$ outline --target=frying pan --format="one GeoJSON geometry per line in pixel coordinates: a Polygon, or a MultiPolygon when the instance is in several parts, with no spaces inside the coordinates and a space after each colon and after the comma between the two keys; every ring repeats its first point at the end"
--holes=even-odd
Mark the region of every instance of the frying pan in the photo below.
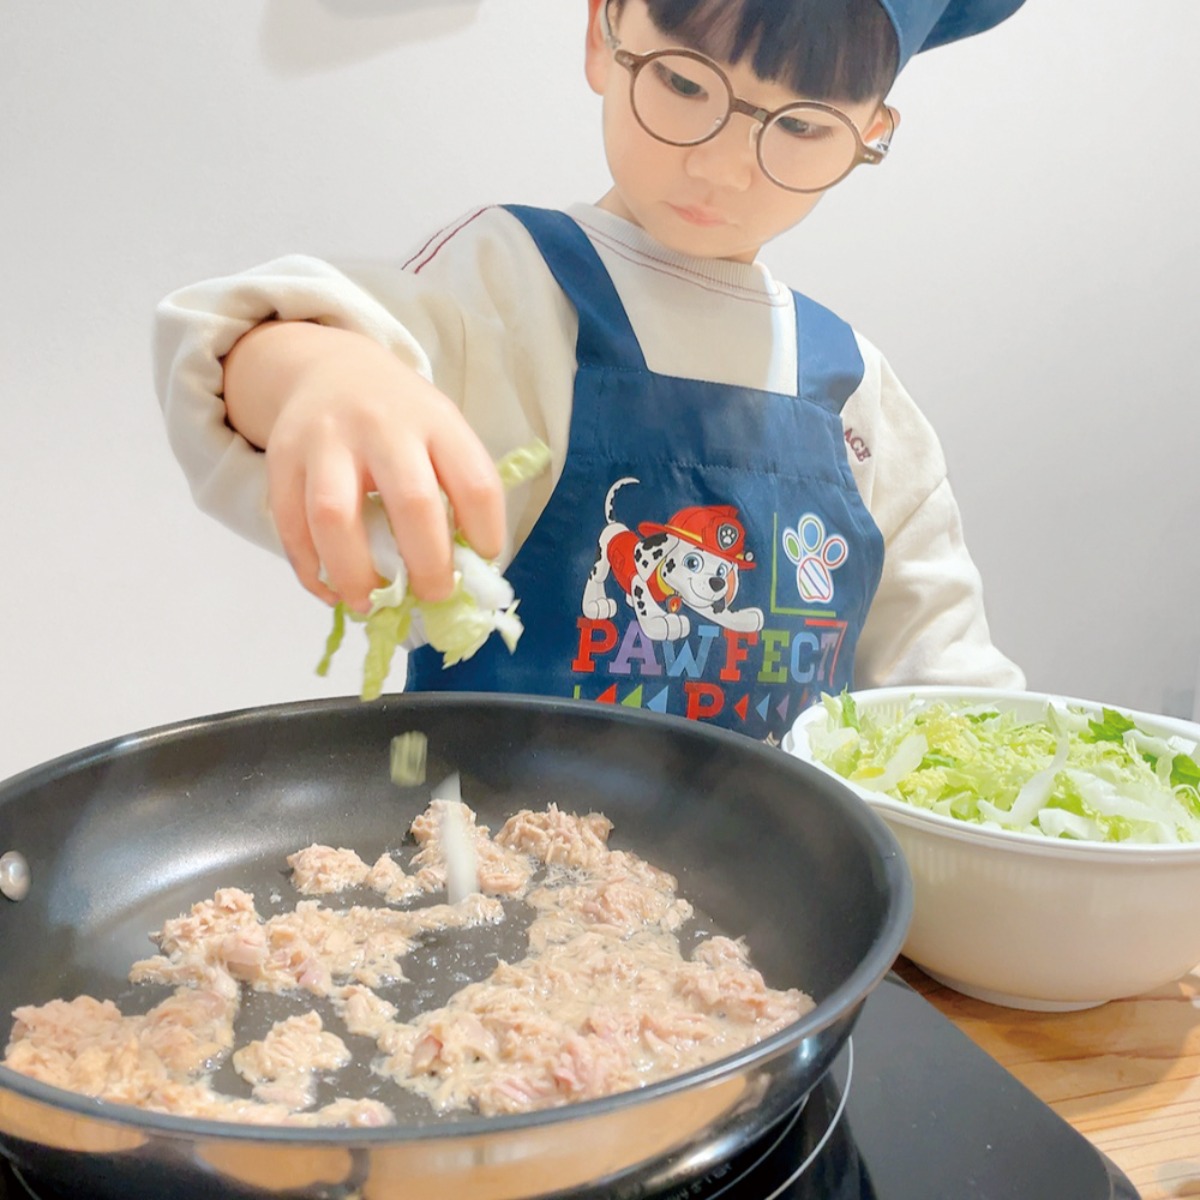
{"type": "MultiPolygon", "coordinates": [[[[402,851],[409,823],[428,803],[430,788],[396,788],[388,774],[390,738],[411,729],[429,736],[429,781],[458,770],[464,798],[493,831],[521,807],[603,812],[615,823],[611,842],[673,873],[698,912],[696,938],[711,930],[745,938],[753,961],[774,988],[801,987],[817,1000],[815,1009],[777,1034],[715,1064],[617,1096],[519,1116],[438,1118],[424,1105],[397,1106],[398,1124],[378,1129],[260,1128],[161,1115],[68,1093],[0,1067],[0,1150],[48,1186],[69,1187],[96,1200],[135,1196],[307,1200],[533,1200],[562,1196],[635,1198],[680,1187],[744,1147],[790,1113],[827,1070],[845,1041],[864,1000],[899,953],[911,915],[911,884],[896,842],[867,805],[821,771],[741,735],[639,710],[518,696],[434,694],[296,703],[241,711],[158,728],[72,753],[0,784],[0,856],[16,851],[29,863],[29,894],[17,901],[0,897],[0,1039],[8,1040],[8,1015],[15,1006],[88,992],[134,1011],[160,999],[126,982],[130,963],[153,952],[146,934],[222,886],[245,887],[267,912],[272,899],[293,904],[284,858],[312,841],[355,848],[367,862],[385,850],[402,851]]],[[[498,956],[521,958],[524,932],[516,921],[491,929],[465,962],[431,954],[424,968],[407,958],[404,969],[427,1002],[442,1003],[466,975],[483,978],[498,956]]]]}

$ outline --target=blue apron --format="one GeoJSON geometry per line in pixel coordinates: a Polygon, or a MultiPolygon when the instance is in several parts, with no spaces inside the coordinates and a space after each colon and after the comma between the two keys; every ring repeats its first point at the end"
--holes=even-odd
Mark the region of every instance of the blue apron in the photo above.
{"type": "Polygon", "coordinates": [[[497,691],[592,699],[709,721],[761,738],[780,737],[797,714],[821,693],[852,685],[854,649],[882,570],[883,542],[850,473],[840,411],[863,377],[863,363],[852,329],[826,309],[795,294],[799,371],[797,396],[651,373],[610,278],[588,238],[573,220],[561,213],[513,206],[578,315],[577,368],[566,462],[548,505],[505,573],[515,590],[525,631],[513,654],[494,636],[470,660],[443,670],[440,655],[425,647],[409,655],[409,690],[497,691]]]}

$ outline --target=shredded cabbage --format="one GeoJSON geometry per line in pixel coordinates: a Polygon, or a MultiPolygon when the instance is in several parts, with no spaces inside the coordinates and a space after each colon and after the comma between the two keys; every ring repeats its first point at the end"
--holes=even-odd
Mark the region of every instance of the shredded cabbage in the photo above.
{"type": "MultiPolygon", "coordinates": [[[[407,571],[398,559],[393,582],[370,592],[371,608],[365,616],[352,612],[342,603],[336,604],[324,654],[316,669],[318,675],[327,675],[332,659],[344,640],[347,619],[364,624],[368,644],[363,669],[361,698],[368,701],[381,695],[397,648],[408,642],[429,644],[442,653],[444,668],[473,656],[493,632],[498,633],[512,652],[523,631],[513,590],[494,563],[488,562],[468,546],[461,534],[456,534],[453,549],[455,585],[449,598],[434,602],[419,600],[408,591],[407,571]]],[[[550,450],[538,440],[503,457],[496,466],[507,488],[537,476],[550,465],[550,450]]]]}
{"type": "Polygon", "coordinates": [[[420,731],[410,731],[393,737],[390,744],[390,773],[392,781],[400,787],[419,786],[425,782],[426,777],[428,750],[428,739],[426,734],[420,731]]]}
{"type": "Polygon", "coordinates": [[[1196,742],[1178,735],[1163,737],[1141,730],[1127,714],[1104,707],[1099,720],[1081,708],[1049,703],[1043,719],[1027,720],[993,706],[913,699],[905,706],[874,710],[846,694],[821,697],[827,719],[808,724],[806,731],[813,758],[859,786],[927,810],[984,826],[1059,838],[1106,842],[1161,844],[1200,841],[1200,775],[1196,742]]]}

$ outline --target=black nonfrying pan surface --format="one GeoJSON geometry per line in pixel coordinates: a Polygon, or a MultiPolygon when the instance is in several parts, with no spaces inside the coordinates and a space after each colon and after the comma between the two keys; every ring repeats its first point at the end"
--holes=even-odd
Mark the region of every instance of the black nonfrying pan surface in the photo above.
{"type": "MultiPolygon", "coordinates": [[[[611,845],[632,850],[679,877],[679,890],[700,912],[692,937],[713,930],[746,939],[753,960],[773,987],[802,987],[819,1002],[814,1014],[744,1057],[835,1028],[838,1035],[813,1064],[819,1074],[849,1031],[852,1015],[898,953],[910,918],[911,889],[899,850],[881,821],[839,783],[773,748],[677,719],[589,704],[518,697],[437,695],[397,697],[367,705],[351,699],[275,706],[173,725],[79,751],[0,784],[0,853],[17,850],[30,862],[32,889],[20,903],[0,898],[0,1040],[6,1040],[12,1008],[82,993],[117,999],[127,1012],[157,1001],[164,992],[127,984],[129,965],[154,951],[146,934],[223,885],[254,891],[264,914],[295,903],[284,858],[312,841],[354,848],[368,862],[387,849],[407,863],[406,829],[428,801],[432,784],[454,770],[461,774],[463,798],[494,831],[520,807],[604,812],[614,823],[611,845]],[[400,789],[389,778],[391,736],[416,728],[429,735],[428,786],[400,789]]],[[[521,957],[525,923],[514,910],[511,925],[481,931],[466,953],[433,944],[404,964],[426,1002],[440,1003],[468,977],[483,978],[496,956],[521,957]]],[[[359,1140],[421,1135],[410,1127],[433,1119],[421,1104],[399,1112],[402,1127],[356,1134],[359,1140]]],[[[0,1088],[46,1099],[46,1090],[0,1067],[0,1088]]],[[[171,1132],[206,1124],[109,1109],[171,1132]]],[[[252,1018],[263,1024],[281,1014],[268,1006],[252,1018]]],[[[68,1109],[92,1103],[56,1093],[68,1109]]]]}

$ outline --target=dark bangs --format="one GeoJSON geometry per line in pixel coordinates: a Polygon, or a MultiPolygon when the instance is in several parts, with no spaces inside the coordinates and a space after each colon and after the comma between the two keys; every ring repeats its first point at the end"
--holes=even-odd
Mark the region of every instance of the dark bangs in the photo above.
{"type": "MultiPolygon", "coordinates": [[[[746,58],[757,75],[808,98],[862,102],[884,96],[895,79],[898,60],[898,44],[895,31],[879,0],[644,0],[651,20],[664,34],[713,58],[737,64],[746,58]]],[[[623,7],[625,0],[615,0],[617,10],[623,7]]]]}

